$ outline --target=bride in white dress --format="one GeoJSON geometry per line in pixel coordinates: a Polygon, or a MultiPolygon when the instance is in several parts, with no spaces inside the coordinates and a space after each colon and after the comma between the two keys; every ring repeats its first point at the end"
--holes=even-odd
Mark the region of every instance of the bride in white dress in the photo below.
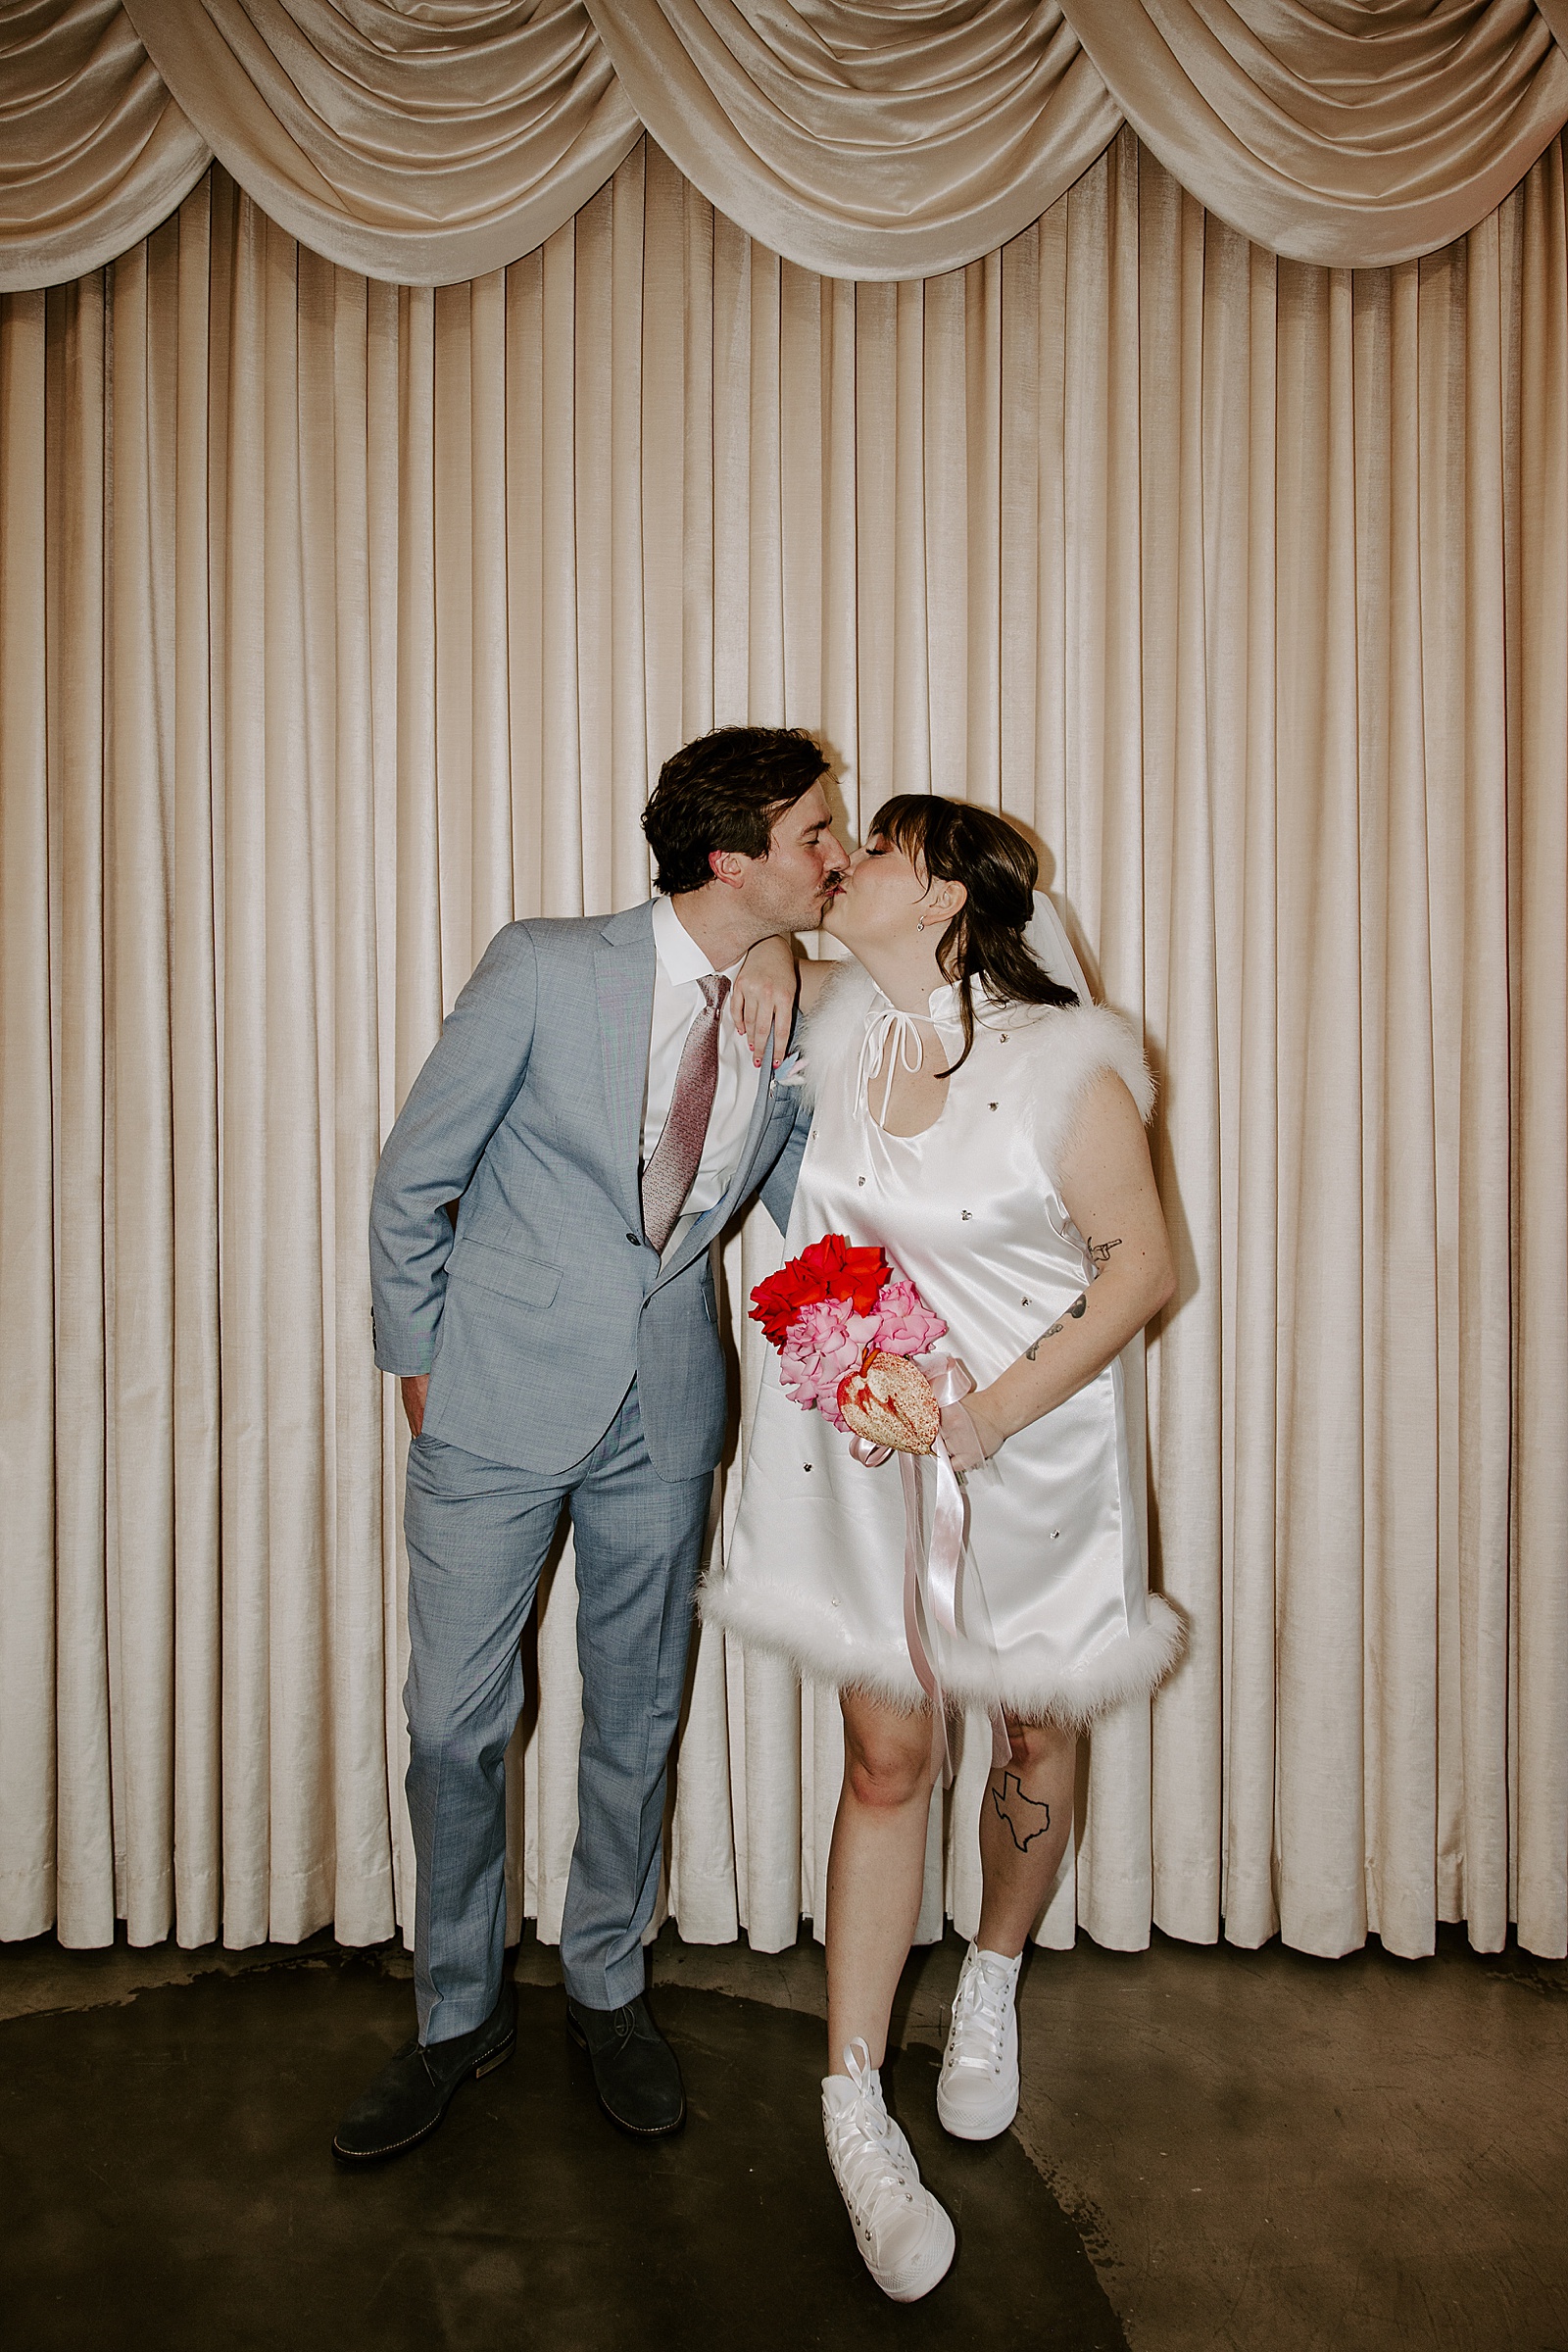
{"type": "MultiPolygon", "coordinates": [[[[961,1975],[937,2098],[942,2124],[958,2136],[982,2140],[1007,2129],[1019,2097],[1014,1995],[1023,1947],[1053,1884],[1070,1830],[1078,1734],[1098,1711],[1155,1686],[1181,1646],[1175,1612],[1147,1594],[1127,1453],[1119,1351],[1172,1294],[1173,1270],[1143,1129],[1152,1089],[1126,1025],[1050,976],[1030,948],[1035,853],[1001,817],[938,797],[901,796],[881,808],[824,922],[857,960],[803,967],[804,1068],[815,1104],[787,1237],[786,1256],[832,1232],[880,1247],[950,1328],[939,1348],[959,1358],[978,1386],[942,1413],[945,1445],[965,1481],[968,1520],[958,1612],[946,1636],[933,1624],[924,1666],[947,1705],[989,1708],[1011,1753],[993,1769],[982,1805],[983,1912],[961,1975]]],[[[786,1396],[770,1350],[729,1558],[700,1594],[704,1618],[840,1689],[847,1764],[829,1859],[826,1931],[831,2072],[822,2085],[827,2148],[867,2267],[887,2294],[907,2301],[935,2286],[953,2259],[953,2226],[920,2179],[879,2089],[891,2004],[918,1915],[930,1793],[945,1748],[905,1633],[905,1497],[897,1469],[861,1467],[843,1433],[786,1396]]],[[[923,1525],[931,1527],[934,1463],[919,1463],[923,1525]]]]}

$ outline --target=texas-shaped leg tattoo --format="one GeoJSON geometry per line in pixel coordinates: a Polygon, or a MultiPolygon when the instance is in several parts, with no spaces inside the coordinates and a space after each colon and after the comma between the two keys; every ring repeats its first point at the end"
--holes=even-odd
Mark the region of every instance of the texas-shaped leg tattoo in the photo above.
{"type": "Polygon", "coordinates": [[[990,1790],[991,1801],[999,1818],[1006,1824],[1017,1851],[1025,1852],[1035,1838],[1049,1830],[1051,1818],[1049,1803],[1028,1798],[1022,1791],[1019,1776],[1011,1771],[1004,1771],[1001,1790],[993,1784],[990,1790]]]}

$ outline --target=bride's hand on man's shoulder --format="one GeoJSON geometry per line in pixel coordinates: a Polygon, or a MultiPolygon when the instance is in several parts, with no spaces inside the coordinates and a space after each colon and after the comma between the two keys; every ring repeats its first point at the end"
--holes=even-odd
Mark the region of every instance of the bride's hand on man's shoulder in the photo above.
{"type": "Polygon", "coordinates": [[[800,981],[793,942],[787,934],[758,942],[744,958],[730,994],[730,1009],[737,1030],[747,1038],[756,1066],[760,1067],[771,1031],[775,1068],[786,1055],[800,981]]]}

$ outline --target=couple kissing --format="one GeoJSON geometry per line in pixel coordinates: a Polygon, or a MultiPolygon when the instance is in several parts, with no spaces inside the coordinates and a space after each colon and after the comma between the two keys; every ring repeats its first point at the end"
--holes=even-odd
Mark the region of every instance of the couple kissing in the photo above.
{"type": "Polygon", "coordinates": [[[800,729],[723,727],[666,760],[643,817],[658,875],[654,901],[609,917],[516,921],[492,941],[411,1091],[380,1157],[369,1223],[376,1364],[400,1380],[411,1435],[404,1516],[409,1559],[408,1797],[417,1864],[415,1947],[417,2029],[342,2119],[332,2146],[349,2165],[392,2157],[434,2132],[458,2088],[513,2055],[516,2001],[504,1973],[504,1754],[524,1699],[519,1641],[564,1508],[573,1523],[583,1697],[577,1821],[560,1942],[568,2031],[587,2052],[601,2108],[625,2132],[657,2139],[684,2123],[681,2073],[646,2002],[643,1939],[657,1897],[667,1762],[681,1703],[694,1612],[840,1691],[846,1766],[828,1869],[826,2146],[865,2264],[895,2300],[924,2295],[953,2261],[954,2233],[883,2102],[879,2079],[893,1995],[917,1919],[930,1795],[960,1710],[991,1716],[994,1761],[980,1814],[983,1910],[960,1981],[937,2102],[946,2129],[974,2139],[1007,2129],[1018,2102],[1016,1978],[1070,1835],[1077,1738],[1097,1711],[1153,1687],[1179,1648],[1178,1620],[1147,1592],[1128,1465],[1119,1351],[1171,1295],[1171,1263],[1144,1134],[1152,1088],[1131,1032],[1090,999],[1022,835],[989,811],[922,795],[889,800],[853,857],[835,836],[820,747],[800,729]],[[907,1276],[965,1372],[927,1456],[877,1465],[831,1410],[803,1412],[768,1362],[730,1555],[698,1591],[710,1499],[730,1410],[710,1251],[760,1194],[793,1253],[836,1235],[907,1276]],[[961,1604],[908,1611],[905,1529],[941,1473],[962,1483],[961,1604]],[[823,927],[849,954],[798,965],[790,935],[823,927]]]}

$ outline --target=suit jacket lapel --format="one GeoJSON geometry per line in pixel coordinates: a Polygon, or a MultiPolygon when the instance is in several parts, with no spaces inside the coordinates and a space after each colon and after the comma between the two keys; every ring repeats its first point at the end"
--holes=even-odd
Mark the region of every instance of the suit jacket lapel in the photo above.
{"type": "Polygon", "coordinates": [[[646,1089],[656,965],[651,902],[611,917],[601,926],[602,942],[594,951],[612,1161],[623,1191],[617,1197],[630,1228],[642,1231],[638,1166],[643,1106],[646,1089]]]}

